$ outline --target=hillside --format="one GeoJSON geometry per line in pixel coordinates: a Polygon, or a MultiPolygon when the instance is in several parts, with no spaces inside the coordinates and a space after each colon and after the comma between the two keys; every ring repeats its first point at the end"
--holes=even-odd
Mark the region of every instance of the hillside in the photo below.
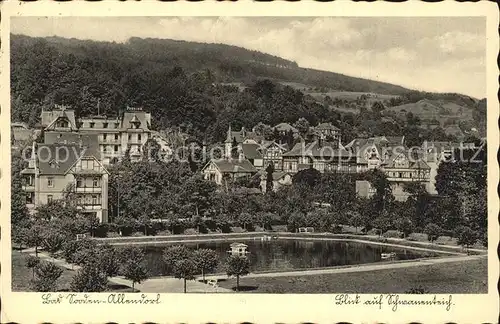
{"type": "MultiPolygon", "coordinates": [[[[20,35],[11,35],[11,78],[12,120],[36,125],[42,108],[49,109],[56,103],[72,106],[78,115],[97,114],[98,102],[100,114],[116,115],[127,106],[141,106],[152,113],[159,129],[182,126],[188,131],[198,135],[219,138],[229,122],[250,127],[260,122],[271,124],[282,122],[294,123],[297,119],[303,117],[313,124],[325,120],[338,121],[340,113],[359,113],[361,108],[370,108],[377,100],[393,110],[422,112],[432,118],[446,111],[469,120],[472,113],[475,123],[485,122],[485,109],[480,109],[477,100],[460,94],[441,94],[416,91],[391,84],[347,76],[337,73],[301,68],[294,62],[275,56],[234,46],[169,40],[132,38],[125,43],[101,42],[56,37],[36,38],[20,35]],[[427,110],[418,102],[429,99],[427,110]]],[[[353,129],[345,126],[354,136],[353,129]]]]}
{"type": "MultiPolygon", "coordinates": [[[[309,86],[345,91],[376,92],[376,93],[396,95],[406,93],[408,89],[392,84],[347,76],[337,73],[301,68],[294,62],[271,55],[234,46],[219,44],[198,43],[165,39],[144,39],[133,37],[123,44],[108,42],[97,42],[88,40],[68,39],[57,37],[49,37],[42,39],[58,52],[82,57],[90,55],[100,55],[104,59],[111,54],[116,54],[131,63],[136,59],[156,65],[178,66],[190,72],[194,72],[203,69],[210,69],[219,82],[251,82],[258,78],[268,78],[291,82],[300,82],[309,86]]],[[[41,39],[19,35],[11,35],[11,47],[13,51],[31,46],[41,39]]]]}

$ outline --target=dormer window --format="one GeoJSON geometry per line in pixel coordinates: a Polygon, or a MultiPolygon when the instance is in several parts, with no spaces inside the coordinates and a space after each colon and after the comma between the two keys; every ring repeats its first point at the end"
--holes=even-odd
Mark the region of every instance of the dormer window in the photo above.
{"type": "Polygon", "coordinates": [[[138,129],[141,123],[137,116],[134,114],[133,118],[131,119],[130,124],[131,128],[136,129],[138,129]]]}
{"type": "Polygon", "coordinates": [[[103,123],[103,128],[108,128],[108,123],[106,122],[103,123]]]}
{"type": "Polygon", "coordinates": [[[53,160],[49,162],[49,166],[53,169],[58,168],[58,163],[54,160],[53,160]]]}
{"type": "Polygon", "coordinates": [[[90,122],[89,125],[90,128],[94,128],[95,124],[94,122],[90,122]]]}
{"type": "Polygon", "coordinates": [[[68,122],[65,120],[61,120],[57,121],[56,125],[57,127],[66,128],[68,127],[68,122]]]}

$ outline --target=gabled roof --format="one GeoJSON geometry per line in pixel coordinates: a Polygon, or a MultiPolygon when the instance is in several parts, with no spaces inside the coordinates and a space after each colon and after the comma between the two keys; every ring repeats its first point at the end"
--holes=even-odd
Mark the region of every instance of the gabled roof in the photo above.
{"type": "Polygon", "coordinates": [[[42,111],[41,116],[41,124],[42,128],[45,128],[55,121],[58,117],[63,116],[63,113],[69,120],[72,128],[76,128],[76,121],[75,117],[74,110],[60,109],[54,109],[56,110],[46,111],[42,111]]]}
{"type": "Polygon", "coordinates": [[[315,141],[310,143],[301,142],[296,144],[291,150],[283,154],[283,156],[295,157],[306,156],[317,157],[321,157],[327,159],[333,157],[346,157],[350,156],[349,152],[342,147],[337,147],[337,144],[323,141],[320,144],[320,141],[315,141]]]}
{"type": "Polygon", "coordinates": [[[276,129],[281,132],[292,130],[292,132],[297,133],[298,133],[298,129],[297,129],[288,123],[281,123],[274,126],[274,129],[276,129]]]}
{"type": "Polygon", "coordinates": [[[99,159],[100,159],[100,154],[98,136],[97,134],[81,134],[69,132],[44,132],[44,140],[45,144],[56,144],[63,145],[70,144],[80,146],[86,148],[86,154],[92,155],[99,159]]]}
{"type": "Polygon", "coordinates": [[[245,158],[250,159],[262,159],[262,155],[260,151],[259,152],[260,146],[259,144],[252,144],[248,143],[250,144],[242,144],[242,148],[245,158]]]}
{"type": "Polygon", "coordinates": [[[74,115],[73,117],[73,121],[70,117],[66,111],[67,110],[62,110],[59,114],[59,115],[54,118],[50,124],[45,127],[45,129],[49,129],[52,128],[55,123],[60,120],[65,120],[68,122],[69,126],[70,129],[75,130],[77,129],[76,124],[74,121],[74,115]]]}
{"type": "Polygon", "coordinates": [[[122,118],[121,128],[126,129],[130,128],[130,123],[133,122],[140,122],[140,128],[148,130],[151,128],[151,114],[144,111],[139,110],[136,110],[132,111],[125,111],[122,118]]]}
{"type": "Polygon", "coordinates": [[[220,160],[211,160],[203,167],[202,172],[209,165],[211,164],[215,165],[218,170],[222,173],[256,173],[257,170],[248,159],[242,159],[241,161],[238,159],[222,159],[220,160]]]}
{"type": "Polygon", "coordinates": [[[330,123],[319,123],[315,128],[315,129],[320,130],[340,130],[340,129],[330,123]]]}
{"type": "Polygon", "coordinates": [[[411,164],[410,167],[412,169],[418,169],[429,170],[431,169],[429,165],[424,161],[420,159],[411,164]]]}
{"type": "Polygon", "coordinates": [[[79,145],[69,144],[40,144],[37,148],[37,163],[40,174],[55,175],[64,175],[75,163],[81,156],[82,150],[79,145]],[[57,164],[53,162],[57,160],[57,164]]]}

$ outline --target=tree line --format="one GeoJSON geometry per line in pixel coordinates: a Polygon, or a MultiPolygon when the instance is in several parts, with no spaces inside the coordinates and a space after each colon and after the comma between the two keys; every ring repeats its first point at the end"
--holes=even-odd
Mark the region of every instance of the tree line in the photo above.
{"type": "MultiPolygon", "coordinates": [[[[66,241],[58,251],[50,251],[51,255],[58,255],[73,267],[75,265],[80,267],[72,278],[70,284],[71,291],[80,292],[101,292],[110,290],[109,277],[122,276],[132,283],[132,291],[136,290],[135,285],[143,282],[150,277],[148,266],[145,257],[145,251],[137,247],[115,248],[108,244],[99,245],[95,240],[84,239],[66,241]]],[[[192,250],[183,245],[175,245],[164,248],[162,260],[168,270],[168,274],[183,281],[185,294],[187,290],[187,281],[196,279],[201,274],[203,282],[206,282],[205,275],[217,270],[220,262],[218,254],[214,250],[208,249],[200,249],[192,250]]],[[[43,292],[57,291],[58,281],[64,270],[50,261],[43,261],[38,256],[28,255],[25,258],[25,267],[32,269],[32,278],[30,284],[31,290],[43,292]]],[[[237,255],[229,255],[225,261],[224,270],[228,276],[235,276],[237,280],[236,290],[238,290],[240,277],[248,274],[250,265],[249,261],[246,257],[237,255]]]]}
{"type": "MultiPolygon", "coordinates": [[[[366,136],[385,135],[405,135],[419,141],[426,139],[445,140],[444,132],[437,130],[432,133],[412,127],[411,123],[397,118],[392,122],[383,121],[380,108],[372,111],[360,104],[367,111],[357,114],[336,110],[334,104],[319,101],[300,91],[273,81],[284,79],[271,75],[261,75],[256,71],[252,72],[246,88],[242,91],[235,86],[224,85],[223,76],[217,66],[203,61],[196,64],[187,64],[199,58],[191,58],[185,50],[181,52],[187,55],[186,62],[177,57],[170,57],[167,51],[160,51],[162,41],[152,40],[134,40],[124,45],[81,41],[76,43],[14,36],[12,40],[11,76],[12,120],[26,122],[33,127],[39,123],[41,109],[51,110],[54,104],[72,105],[78,116],[96,115],[98,105],[100,113],[112,116],[120,115],[127,106],[140,106],[152,114],[153,128],[158,130],[179,129],[201,142],[214,143],[223,141],[229,124],[238,129],[244,125],[248,130],[260,123],[272,126],[282,122],[294,123],[303,117],[313,126],[321,122],[331,122],[342,130],[343,142],[348,142],[363,132],[366,136]]],[[[423,96],[440,97],[436,94],[404,91],[400,93],[405,102],[419,99],[423,96]]],[[[450,99],[470,106],[471,102],[458,95],[443,95],[450,99]]],[[[353,84],[343,82],[340,87],[353,91],[358,87],[353,84]]],[[[323,78],[313,79],[320,82],[323,78]]],[[[485,116],[485,109],[480,112],[485,116]]],[[[315,71],[320,74],[328,72],[315,71]]]]}

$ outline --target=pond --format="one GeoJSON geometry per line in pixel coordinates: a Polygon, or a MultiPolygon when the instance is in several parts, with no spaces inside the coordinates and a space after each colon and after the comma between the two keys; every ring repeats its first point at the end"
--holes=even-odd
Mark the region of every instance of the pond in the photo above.
{"type": "MultiPolygon", "coordinates": [[[[394,260],[407,260],[428,257],[434,257],[440,255],[436,252],[411,250],[387,246],[354,242],[305,240],[277,239],[269,241],[262,241],[258,238],[254,240],[248,240],[244,239],[237,241],[248,245],[248,256],[251,265],[250,272],[275,271],[283,271],[310,268],[316,268],[362,264],[387,261],[382,259],[381,253],[395,253],[394,260]]],[[[172,244],[145,246],[146,260],[152,276],[169,275],[162,259],[162,254],[165,249],[172,244]]],[[[230,245],[233,241],[194,243],[184,243],[191,249],[206,248],[214,250],[219,254],[219,267],[216,272],[224,272],[224,263],[229,255],[230,245]]]]}

